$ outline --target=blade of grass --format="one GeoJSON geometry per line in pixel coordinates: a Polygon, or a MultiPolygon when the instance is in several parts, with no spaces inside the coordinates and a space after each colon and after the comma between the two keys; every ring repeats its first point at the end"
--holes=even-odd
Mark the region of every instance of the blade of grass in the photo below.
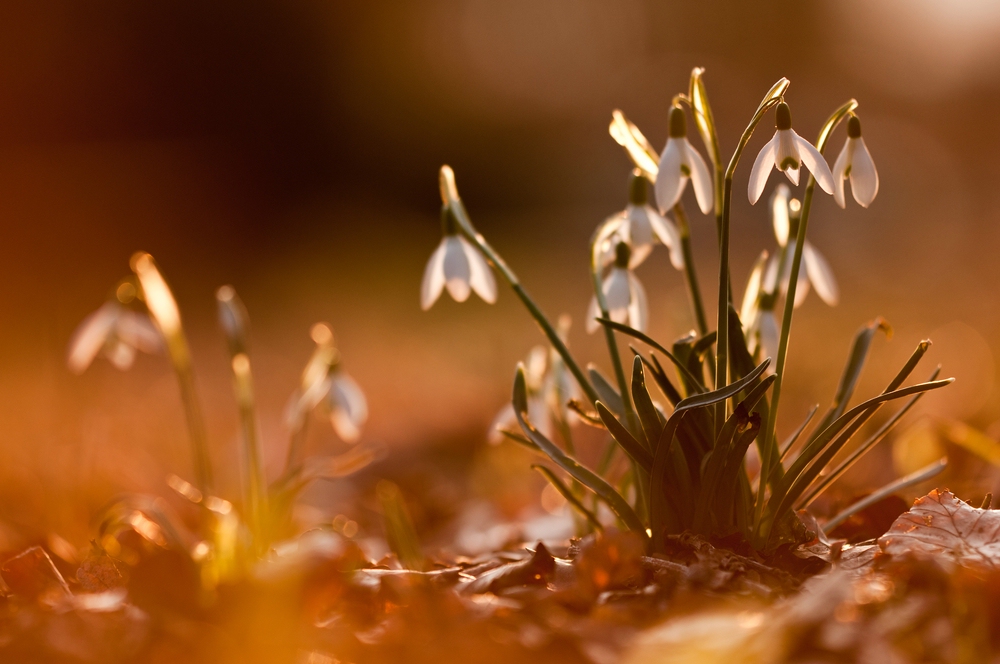
{"type": "Polygon", "coordinates": [[[599,400],[597,406],[598,413],[614,440],[619,444],[629,457],[648,473],[652,467],[653,457],[649,450],[630,433],[599,400]]]}

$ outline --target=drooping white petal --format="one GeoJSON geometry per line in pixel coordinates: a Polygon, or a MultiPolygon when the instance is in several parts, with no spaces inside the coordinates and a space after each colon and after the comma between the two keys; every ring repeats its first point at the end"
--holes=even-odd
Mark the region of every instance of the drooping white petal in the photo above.
{"type": "Polygon", "coordinates": [[[714,205],[713,191],[714,187],[714,182],[705,162],[701,156],[690,144],[687,139],[682,138],[685,162],[691,174],[690,176],[698,205],[704,215],[712,212],[714,205]]]}
{"type": "Polygon", "coordinates": [[[347,374],[340,369],[331,377],[330,392],[331,420],[335,430],[340,438],[346,442],[354,442],[359,438],[361,427],[367,419],[368,415],[367,402],[362,391],[355,381],[347,374]]]}
{"type": "Polygon", "coordinates": [[[803,260],[808,277],[820,298],[830,306],[835,306],[839,300],[839,290],[831,268],[823,256],[807,241],[804,245],[803,260]]]}
{"type": "Polygon", "coordinates": [[[787,185],[781,184],[776,187],[771,199],[771,213],[773,229],[779,246],[785,246],[788,240],[790,230],[789,213],[789,205],[790,191],[787,185]]]}
{"type": "Polygon", "coordinates": [[[627,273],[630,291],[630,300],[628,309],[629,321],[629,325],[640,331],[645,331],[648,323],[648,306],[647,297],[643,286],[636,276],[632,272],[627,273]]]}
{"type": "Polygon", "coordinates": [[[538,431],[547,438],[552,439],[552,434],[553,424],[551,414],[545,399],[541,394],[528,399],[528,418],[535,426],[538,431]]]}
{"type": "Polygon", "coordinates": [[[110,346],[105,348],[105,355],[112,364],[120,370],[127,370],[134,362],[137,350],[132,346],[122,341],[117,341],[110,346]]]}
{"type": "Polygon", "coordinates": [[[748,330],[757,309],[758,298],[760,291],[764,269],[768,255],[766,249],[756,261],[750,274],[744,294],[740,311],[740,319],[743,325],[745,333],[748,330]]]}
{"type": "Polygon", "coordinates": [[[837,204],[842,208],[846,208],[845,184],[845,180],[847,173],[847,169],[850,164],[853,146],[849,137],[837,158],[832,172],[834,180],[834,198],[837,204]]]}
{"type": "Polygon", "coordinates": [[[447,238],[442,238],[441,242],[431,256],[426,266],[421,287],[421,306],[424,311],[428,310],[439,297],[444,287],[445,281],[443,266],[445,254],[447,249],[447,238]]]}
{"type": "Polygon", "coordinates": [[[750,204],[755,204],[762,194],[773,165],[777,148],[777,142],[778,136],[776,131],[775,136],[762,148],[754,162],[750,175],[748,187],[748,196],[750,204]]]}
{"type": "Polygon", "coordinates": [[[115,333],[122,341],[138,350],[147,353],[157,353],[163,348],[163,340],[159,330],[150,318],[146,315],[127,310],[122,312],[115,325],[115,333]]]}
{"type": "MultiPolygon", "coordinates": [[[[775,254],[768,259],[761,283],[761,289],[766,293],[771,294],[775,293],[778,277],[778,268],[779,254],[775,254]]],[[[789,261],[785,260],[785,265],[790,265],[789,261]]]]}
{"type": "Polygon", "coordinates": [[[774,162],[775,166],[778,170],[785,171],[788,169],[798,169],[802,159],[798,147],[796,139],[797,135],[793,130],[790,129],[776,130],[777,146],[774,162]]]}
{"type": "Polygon", "coordinates": [[[470,269],[469,262],[460,238],[456,235],[451,235],[445,238],[445,250],[443,266],[445,285],[451,296],[458,302],[464,302],[470,294],[470,269]]]}
{"type": "Polygon", "coordinates": [[[109,301],[85,318],[76,329],[70,341],[67,356],[67,365],[72,372],[79,374],[85,370],[104,346],[123,308],[115,302],[109,301]]]}
{"type": "MultiPolygon", "coordinates": [[[[653,210],[648,206],[636,206],[630,204],[625,211],[625,220],[621,228],[626,231],[627,241],[631,248],[629,266],[633,268],[641,264],[652,252],[654,239],[654,233],[649,213],[653,210]]],[[[611,247],[612,253],[615,248],[611,247]]]]}
{"type": "Polygon", "coordinates": [[[645,206],[646,215],[650,223],[652,231],[656,238],[670,250],[670,260],[674,268],[680,270],[684,268],[684,259],[680,234],[671,220],[660,215],[649,206],[645,206]]]}
{"type": "Polygon", "coordinates": [[[526,385],[529,393],[537,392],[541,390],[545,375],[548,357],[548,351],[546,347],[540,345],[533,347],[525,363],[526,375],[526,385]]]}
{"type": "Polygon", "coordinates": [[[601,267],[605,267],[614,261],[615,253],[615,248],[620,240],[629,243],[627,218],[626,212],[622,211],[607,217],[598,228],[594,242],[594,251],[597,264],[601,267]]]}
{"type": "Polygon", "coordinates": [[[616,266],[605,280],[602,287],[610,318],[617,322],[624,323],[628,322],[630,300],[631,300],[630,286],[628,276],[628,270],[616,266]]]}
{"type": "Polygon", "coordinates": [[[689,177],[682,173],[681,168],[684,159],[683,150],[677,138],[669,138],[659,161],[659,167],[654,188],[657,205],[662,214],[674,206],[680,198],[689,177]]]}
{"type": "Polygon", "coordinates": [[[482,255],[475,247],[461,236],[459,240],[462,245],[469,266],[471,287],[484,301],[490,304],[495,303],[497,295],[497,289],[495,279],[491,268],[482,255]]]}
{"type": "Polygon", "coordinates": [[[596,319],[602,316],[596,295],[591,298],[587,313],[585,328],[587,333],[591,334],[597,331],[602,326],[596,319]]]}
{"type": "Polygon", "coordinates": [[[789,181],[796,186],[799,184],[800,174],[800,168],[794,168],[788,167],[784,172],[789,181]]]}
{"type": "Polygon", "coordinates": [[[856,141],[856,145],[851,162],[850,178],[852,193],[856,201],[863,207],[867,208],[877,195],[879,186],[879,178],[873,161],[862,136],[849,141],[856,141]]]}
{"type": "MultiPolygon", "coordinates": [[[[788,289],[790,282],[796,242],[795,239],[791,239],[786,250],[785,263],[782,269],[781,277],[781,292],[783,296],[787,296],[788,289]]],[[[807,269],[805,265],[800,265],[799,273],[796,286],[796,290],[794,304],[795,308],[799,307],[805,300],[810,290],[810,282],[807,269]]],[[[805,263],[804,252],[802,262],[805,263]]]]}
{"type": "Polygon", "coordinates": [[[801,160],[812,174],[821,188],[828,194],[833,194],[834,190],[834,183],[833,176],[825,159],[818,149],[805,139],[792,132],[801,160]]]}
{"type": "Polygon", "coordinates": [[[760,359],[771,358],[773,367],[774,360],[776,360],[779,343],[779,330],[777,321],[773,311],[761,311],[759,315],[758,327],[760,354],[760,359]]]}

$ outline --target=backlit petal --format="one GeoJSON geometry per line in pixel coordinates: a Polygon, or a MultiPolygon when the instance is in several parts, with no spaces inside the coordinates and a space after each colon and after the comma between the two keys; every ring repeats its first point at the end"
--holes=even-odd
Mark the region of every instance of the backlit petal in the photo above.
{"type": "Polygon", "coordinates": [[[771,213],[773,229],[779,246],[785,246],[788,240],[790,227],[789,216],[789,205],[790,191],[788,187],[782,183],[776,187],[771,199],[771,213]]]}
{"type": "Polygon", "coordinates": [[[660,242],[669,248],[671,263],[675,269],[683,269],[684,265],[684,260],[681,239],[678,231],[671,220],[660,215],[651,208],[646,205],[646,213],[653,232],[660,242]]]}
{"type": "Polygon", "coordinates": [[[628,271],[628,278],[630,290],[630,300],[628,309],[629,319],[629,324],[634,328],[640,331],[645,331],[648,324],[648,304],[646,294],[644,288],[636,276],[628,271]]]}
{"type": "Polygon", "coordinates": [[[599,306],[596,295],[591,298],[587,313],[585,327],[587,333],[591,334],[597,331],[601,326],[599,322],[596,319],[602,315],[599,306]]]}
{"type": "Polygon", "coordinates": [[[657,205],[662,214],[667,212],[680,198],[688,179],[681,171],[681,167],[684,156],[678,139],[672,138],[668,140],[659,162],[659,168],[654,188],[657,205]]]}
{"type": "Polygon", "coordinates": [[[685,137],[683,143],[685,161],[691,173],[691,179],[697,202],[703,214],[710,214],[714,206],[714,199],[713,195],[714,183],[705,162],[699,153],[692,147],[685,137]]]}
{"type": "Polygon", "coordinates": [[[617,322],[626,323],[631,296],[629,285],[628,270],[615,267],[604,281],[603,290],[610,317],[617,322]]]}
{"type": "Polygon", "coordinates": [[[329,394],[331,409],[331,420],[338,436],[346,442],[354,442],[360,435],[360,427],[366,422],[368,415],[367,401],[357,383],[347,374],[341,370],[336,372],[331,378],[331,385],[329,394]]]}
{"type": "Polygon", "coordinates": [[[857,142],[853,156],[850,177],[852,193],[856,201],[863,207],[868,207],[877,195],[879,186],[879,178],[873,161],[862,136],[853,140],[857,142]]]}
{"type": "Polygon", "coordinates": [[[445,281],[443,265],[447,244],[444,237],[430,258],[426,266],[421,287],[421,308],[426,311],[431,307],[441,294],[445,281]]]}
{"type": "Polygon", "coordinates": [[[470,272],[470,286],[486,302],[491,304],[496,301],[497,293],[496,282],[491,268],[482,255],[473,245],[463,238],[459,238],[468,261],[470,272]]]}
{"type": "Polygon", "coordinates": [[[820,298],[830,306],[835,306],[839,300],[839,290],[831,268],[825,258],[807,241],[804,245],[803,260],[808,277],[820,298]]]}
{"type": "Polygon", "coordinates": [[[136,349],[132,346],[119,340],[111,346],[106,348],[105,355],[112,364],[120,370],[126,370],[131,367],[136,356],[136,349]]]}
{"type": "Polygon", "coordinates": [[[800,156],[802,161],[814,177],[821,188],[828,194],[833,194],[834,190],[834,180],[828,164],[822,154],[808,141],[793,133],[800,156]]]}
{"type": "Polygon", "coordinates": [[[117,321],[115,327],[115,334],[124,342],[145,353],[157,353],[163,348],[163,341],[160,331],[147,315],[125,310],[117,321]]]}
{"type": "Polygon", "coordinates": [[[470,294],[470,266],[461,241],[457,234],[445,238],[446,245],[443,266],[445,285],[451,296],[458,302],[464,302],[470,294]]]}
{"type": "Polygon", "coordinates": [[[629,267],[636,267],[646,259],[653,249],[654,233],[648,212],[653,210],[648,206],[641,206],[629,205],[625,211],[626,220],[621,228],[627,229],[628,240],[632,251],[630,258],[629,267]]]}
{"type": "Polygon", "coordinates": [[[779,330],[776,318],[772,311],[761,311],[758,325],[760,356],[760,360],[771,358],[772,364],[776,358],[779,344],[779,330]]]}
{"type": "Polygon", "coordinates": [[[743,325],[745,331],[749,329],[750,322],[756,313],[758,297],[760,293],[760,289],[764,270],[768,255],[765,249],[755,263],[748,280],[740,311],[740,319],[743,325]]]}
{"type": "Polygon", "coordinates": [[[777,149],[777,132],[774,137],[762,148],[754,162],[750,175],[748,187],[748,196],[750,204],[755,204],[760,197],[763,191],[770,173],[775,157],[775,153],[777,149]]]}
{"type": "Polygon", "coordinates": [[[104,346],[113,327],[123,309],[117,302],[109,301],[85,318],[76,329],[70,341],[67,357],[67,365],[72,372],[79,374],[85,370],[104,346]]]}
{"type": "Polygon", "coordinates": [[[777,148],[774,161],[775,167],[779,170],[785,170],[789,168],[793,168],[798,169],[801,162],[801,156],[796,140],[797,134],[790,129],[776,131],[777,143],[777,148]]]}
{"type": "Polygon", "coordinates": [[[832,172],[834,180],[834,198],[837,204],[842,208],[846,208],[845,185],[845,176],[846,170],[851,160],[850,158],[852,150],[851,139],[848,139],[845,143],[835,162],[834,167],[832,172]]]}
{"type": "Polygon", "coordinates": [[[800,168],[787,168],[784,172],[789,181],[791,181],[793,185],[797,186],[799,184],[800,174],[800,168]]]}

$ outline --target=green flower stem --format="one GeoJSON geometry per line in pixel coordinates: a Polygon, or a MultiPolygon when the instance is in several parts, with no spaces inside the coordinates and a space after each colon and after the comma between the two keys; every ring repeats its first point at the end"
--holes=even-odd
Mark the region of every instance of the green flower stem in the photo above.
{"type": "MultiPolygon", "coordinates": [[[[614,332],[611,328],[605,325],[603,327],[609,354],[618,384],[624,407],[627,426],[634,435],[640,433],[641,429],[634,408],[630,392],[630,387],[625,375],[614,332]]],[[[600,276],[599,253],[597,245],[609,222],[604,222],[596,229],[590,243],[591,273],[597,303],[603,318],[610,319],[610,315],[601,284],[600,276]]],[[[634,461],[630,459],[633,476],[636,480],[636,506],[639,511],[639,517],[643,518],[643,508],[648,502],[648,477],[639,469],[634,461]]]]}
{"type": "MultiPolygon", "coordinates": [[[[780,400],[798,280],[800,272],[811,207],[816,183],[815,177],[811,173],[806,186],[797,233],[787,291],[785,297],[784,308],[779,340],[778,354],[774,369],[776,377],[772,390],[771,415],[768,422],[761,466],[760,478],[769,478],[772,463],[771,454],[776,437],[778,408],[780,400]]],[[[820,153],[824,152],[829,137],[843,118],[857,107],[857,101],[851,100],[836,111],[826,122],[821,130],[816,146],[820,153]]],[[[760,528],[763,515],[764,497],[767,483],[762,481],[758,487],[754,532],[755,539],[760,538],[760,528]]]]}
{"type": "MultiPolygon", "coordinates": [[[[681,240],[681,245],[684,262],[685,277],[699,334],[704,337],[708,332],[708,325],[698,279],[694,262],[688,218],[682,204],[678,202],[673,209],[674,215],[681,240]]],[[[709,364],[709,372],[714,379],[716,372],[715,357],[709,353],[708,360],[709,364]]]]}
{"type": "MultiPolygon", "coordinates": [[[[789,83],[787,79],[781,78],[769,91],[759,105],[753,117],[743,133],[726,170],[723,187],[722,210],[719,253],[720,259],[715,389],[721,389],[728,385],[729,306],[731,295],[729,268],[729,249],[732,184],[733,177],[740,158],[757,125],[769,109],[779,102],[789,83]]],[[[728,401],[723,401],[716,405],[715,429],[717,435],[726,421],[728,401]]]]}
{"type": "Polygon", "coordinates": [[[463,236],[475,245],[514,291],[540,327],[552,346],[564,361],[592,405],[599,401],[599,396],[571,354],[555,328],[524,288],[516,275],[497,252],[488,244],[483,236],[476,232],[460,199],[449,196],[446,204],[450,206],[463,236]]]}

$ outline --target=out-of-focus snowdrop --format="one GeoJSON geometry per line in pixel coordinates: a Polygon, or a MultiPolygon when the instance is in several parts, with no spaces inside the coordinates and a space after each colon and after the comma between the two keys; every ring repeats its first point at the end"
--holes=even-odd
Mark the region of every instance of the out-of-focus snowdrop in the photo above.
{"type": "MultiPolygon", "coordinates": [[[[555,430],[575,424],[580,418],[566,406],[570,400],[579,400],[582,396],[580,389],[559,354],[553,349],[540,345],[533,348],[524,362],[528,405],[528,418],[542,434],[551,439],[555,430]]],[[[520,428],[512,404],[508,403],[496,416],[490,426],[488,440],[495,445],[504,439],[503,431],[517,432],[520,428]]],[[[568,335],[570,320],[569,315],[562,315],[558,322],[558,332],[564,343],[568,335]]]]}
{"type": "Polygon", "coordinates": [[[84,319],[74,332],[68,348],[67,361],[69,369],[80,375],[100,353],[119,369],[126,370],[132,365],[138,352],[157,353],[163,350],[164,344],[160,331],[147,314],[135,311],[126,306],[136,298],[137,290],[132,281],[124,281],[118,287],[114,297],[84,319]]]}
{"type": "Polygon", "coordinates": [[[682,109],[674,105],[670,110],[668,139],[659,161],[655,187],[656,201],[661,212],[665,214],[679,201],[689,180],[693,185],[697,202],[703,214],[710,214],[714,205],[713,191],[714,185],[712,177],[703,158],[691,145],[687,138],[686,127],[686,117],[682,109]]]}
{"type": "Polygon", "coordinates": [[[861,134],[861,124],[857,116],[852,114],[849,118],[847,128],[848,137],[834,165],[833,172],[835,188],[834,197],[839,207],[846,208],[845,180],[850,179],[852,195],[859,205],[866,208],[872,203],[878,192],[879,184],[878,174],[868,149],[861,134]]]}
{"type": "Polygon", "coordinates": [[[497,295],[496,283],[491,268],[480,252],[459,233],[458,225],[449,206],[445,205],[442,209],[442,222],[443,238],[426,265],[421,288],[421,308],[427,311],[437,300],[445,288],[456,302],[464,302],[473,290],[487,303],[494,303],[497,295]]]}
{"type": "Polygon", "coordinates": [[[752,167],[748,187],[748,196],[751,204],[755,204],[762,194],[771,171],[771,167],[783,172],[793,184],[797,185],[799,181],[799,169],[804,164],[813,175],[821,188],[828,194],[834,194],[834,179],[826,160],[816,147],[792,130],[789,106],[782,102],[777,105],[775,113],[776,131],[773,137],[760,151],[752,167]]]}
{"type": "Polygon", "coordinates": [[[313,409],[320,408],[328,414],[334,430],[341,439],[349,443],[357,441],[361,433],[361,428],[369,416],[366,398],[354,379],[342,368],[339,351],[335,348],[332,330],[326,324],[318,323],[312,327],[311,336],[317,346],[303,373],[299,389],[293,394],[286,411],[286,420],[293,433],[303,429],[308,415],[313,409]]]}
{"type": "Polygon", "coordinates": [[[601,227],[600,234],[595,247],[600,252],[599,265],[605,267],[614,261],[617,243],[626,242],[632,250],[629,267],[633,269],[642,263],[650,254],[657,243],[663,244],[670,251],[670,260],[675,269],[681,270],[685,267],[680,234],[672,221],[655,210],[648,202],[647,179],[639,173],[633,173],[629,186],[629,201],[626,209],[609,217],[601,227]]]}
{"type": "MultiPolygon", "coordinates": [[[[606,302],[608,315],[612,321],[626,324],[640,331],[645,331],[648,321],[648,307],[646,294],[642,285],[629,267],[631,255],[631,250],[626,242],[619,242],[615,248],[615,260],[609,273],[602,282],[601,290],[606,302]]],[[[588,311],[587,332],[592,333],[601,327],[597,320],[601,315],[601,308],[596,296],[592,298],[588,311]]]]}
{"type": "Polygon", "coordinates": [[[775,274],[768,274],[768,253],[765,249],[758,258],[753,268],[745,291],[740,313],[740,317],[748,349],[760,361],[766,358],[775,359],[778,347],[779,327],[774,311],[776,301],[775,274]]]}
{"type": "MultiPolygon", "coordinates": [[[[783,184],[777,187],[771,199],[772,220],[775,236],[781,249],[776,255],[772,256],[766,268],[764,282],[780,283],[781,295],[787,294],[796,242],[794,238],[797,233],[801,210],[801,204],[797,199],[791,198],[788,187],[783,184]],[[783,264],[779,267],[780,256],[784,256],[783,264]]],[[[794,306],[798,307],[803,303],[811,288],[815,289],[820,298],[830,306],[835,306],[839,300],[839,290],[832,270],[828,262],[807,239],[803,247],[802,260],[804,269],[800,269],[796,289],[794,306]]]]}

